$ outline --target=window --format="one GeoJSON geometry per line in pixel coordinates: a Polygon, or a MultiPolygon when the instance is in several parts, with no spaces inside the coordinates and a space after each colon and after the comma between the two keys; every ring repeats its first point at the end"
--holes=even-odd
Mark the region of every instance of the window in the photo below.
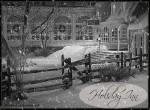
{"type": "Polygon", "coordinates": [[[68,17],[64,16],[61,16],[57,18],[54,20],[54,40],[71,40],[72,27],[71,26],[71,21],[68,17]]]}
{"type": "Polygon", "coordinates": [[[38,16],[32,19],[30,26],[31,33],[30,40],[33,41],[49,40],[50,40],[49,35],[48,37],[49,31],[48,33],[49,29],[49,25],[46,23],[44,24],[39,28],[34,31],[32,30],[35,29],[38,25],[39,27],[44,20],[45,18],[45,16],[39,15],[38,16]]]}
{"type": "Polygon", "coordinates": [[[97,28],[97,34],[101,34],[101,28],[97,28]]]}
{"type": "Polygon", "coordinates": [[[23,27],[23,23],[20,19],[24,19],[23,18],[22,16],[16,16],[20,18],[19,20],[18,18],[11,16],[7,19],[7,39],[12,41],[21,40],[21,36],[23,27]]]}
{"type": "Polygon", "coordinates": [[[112,42],[114,42],[118,40],[118,28],[114,28],[113,30],[112,28],[112,42]]]}
{"type": "Polygon", "coordinates": [[[124,27],[122,29],[122,36],[120,36],[120,40],[125,41],[127,40],[127,29],[128,28],[124,27]]]}
{"type": "Polygon", "coordinates": [[[102,29],[101,42],[109,42],[109,31],[108,27],[104,27],[103,31],[102,29]]]}
{"type": "Polygon", "coordinates": [[[93,28],[91,26],[87,26],[86,24],[86,20],[91,18],[87,17],[89,16],[83,16],[79,17],[76,21],[76,40],[93,40],[93,28]]]}

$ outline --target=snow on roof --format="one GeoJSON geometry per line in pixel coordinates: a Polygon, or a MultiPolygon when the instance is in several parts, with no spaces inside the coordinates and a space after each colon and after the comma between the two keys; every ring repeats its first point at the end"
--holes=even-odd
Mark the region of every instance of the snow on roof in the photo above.
{"type": "Polygon", "coordinates": [[[147,27],[148,25],[148,11],[145,13],[140,17],[139,18],[137,23],[135,24],[133,24],[129,25],[128,29],[132,30],[133,29],[143,29],[147,27]]]}

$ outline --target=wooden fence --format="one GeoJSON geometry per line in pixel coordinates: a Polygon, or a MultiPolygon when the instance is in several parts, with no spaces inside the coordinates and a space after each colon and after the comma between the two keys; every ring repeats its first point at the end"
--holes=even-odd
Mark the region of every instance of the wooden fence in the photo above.
{"type": "MultiPolygon", "coordinates": [[[[135,68],[139,67],[139,70],[142,71],[144,67],[145,68],[149,66],[143,66],[143,63],[148,63],[148,60],[143,59],[146,58],[144,57],[148,58],[148,54],[142,54],[142,49],[140,49],[140,55],[135,56],[137,57],[132,57],[132,53],[130,54],[128,58],[127,57],[122,51],[120,54],[121,55],[116,55],[116,58],[110,58],[102,60],[95,60],[99,58],[99,56],[98,55],[90,54],[90,53],[86,55],[84,59],[73,62],[71,62],[71,58],[69,58],[65,59],[63,54],[61,57],[61,67],[57,68],[48,69],[38,70],[33,70],[29,72],[25,70],[23,74],[31,74],[40,72],[53,71],[62,70],[62,74],[60,76],[56,77],[39,80],[27,81],[22,83],[23,85],[34,84],[40,83],[53,80],[62,79],[62,83],[58,84],[35,87],[32,87],[24,89],[25,92],[38,92],[46,90],[51,90],[61,88],[67,89],[71,86],[73,85],[73,80],[78,79],[79,79],[84,83],[85,83],[90,80],[95,78],[99,78],[101,76],[99,75],[93,75],[89,73],[93,72],[100,71],[100,68],[95,69],[91,69],[92,64],[98,64],[106,62],[111,63],[115,62],[117,66],[123,67],[130,66],[128,67],[134,66],[135,68]],[[80,71],[74,66],[82,65],[84,64],[85,66],[85,70],[81,71],[80,71]],[[72,71],[73,71],[77,72],[78,76],[77,77],[73,77],[72,75],[72,71]],[[68,70],[65,74],[64,69],[67,68],[68,68],[68,70]],[[127,64],[128,62],[128,66],[127,64]]],[[[12,83],[11,80],[11,75],[15,75],[15,73],[14,72],[10,72],[10,68],[9,64],[10,60],[8,58],[7,63],[7,69],[3,70],[3,80],[2,79],[3,84],[1,84],[5,87],[2,87],[2,92],[7,94],[4,95],[9,96],[10,96],[11,90],[11,86],[13,86],[17,84],[18,83],[12,83]],[[5,76],[9,77],[7,79],[7,81],[4,77],[5,76]],[[5,91],[3,88],[6,88],[5,91]],[[5,83],[6,81],[6,85],[5,83]],[[6,91],[8,92],[5,92],[6,91]]]]}
{"type": "MultiPolygon", "coordinates": [[[[23,85],[34,84],[40,83],[48,81],[61,79],[62,81],[62,82],[58,84],[48,85],[49,86],[36,87],[24,88],[24,91],[27,92],[37,92],[45,90],[51,90],[59,88],[68,89],[71,85],[72,87],[72,72],[68,66],[64,66],[64,64],[66,60],[65,58],[64,60],[64,55],[62,55],[61,58],[61,62],[62,66],[59,68],[55,68],[43,70],[31,70],[30,72],[28,71],[24,71],[23,74],[31,74],[41,72],[53,71],[62,70],[62,74],[59,75],[61,76],[50,78],[40,80],[26,81],[22,82],[23,85]],[[64,69],[67,68],[68,68],[68,72],[64,73],[64,69]]],[[[2,97],[9,96],[10,96],[12,91],[11,88],[13,86],[17,85],[17,82],[11,82],[11,79],[12,75],[15,75],[15,72],[10,72],[10,65],[9,67],[10,61],[8,56],[7,61],[7,68],[3,68],[2,75],[3,80],[2,81],[2,97]]],[[[70,64],[71,62],[71,58],[68,58],[67,63],[70,64]]]]}

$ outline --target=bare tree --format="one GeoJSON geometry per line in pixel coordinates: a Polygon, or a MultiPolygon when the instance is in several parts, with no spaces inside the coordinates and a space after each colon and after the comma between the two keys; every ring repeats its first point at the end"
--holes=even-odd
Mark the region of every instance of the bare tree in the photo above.
{"type": "Polygon", "coordinates": [[[8,8],[6,5],[7,10],[7,14],[8,14],[18,19],[23,22],[23,32],[21,38],[21,50],[19,60],[16,58],[15,54],[9,45],[4,37],[5,36],[2,36],[2,40],[3,40],[2,44],[3,44],[7,52],[7,53],[11,59],[12,64],[12,68],[13,68],[15,72],[16,80],[17,93],[16,98],[22,99],[26,98],[24,94],[23,93],[23,74],[25,69],[25,65],[26,61],[25,56],[26,38],[30,35],[28,34],[34,32],[38,29],[40,29],[40,33],[42,38],[41,39],[43,47],[44,50],[46,47],[46,45],[47,39],[43,37],[46,37],[48,33],[48,28],[49,20],[53,17],[55,17],[58,13],[59,15],[60,10],[58,9],[57,8],[55,12],[55,7],[52,7],[52,10],[50,10],[45,19],[42,23],[30,31],[29,28],[29,24],[36,16],[37,18],[38,13],[41,8],[41,5],[37,10],[35,14],[30,18],[29,17],[30,11],[31,13],[32,2],[26,1],[25,4],[25,6],[22,6],[22,7],[24,11],[23,18],[18,17],[14,12],[14,8],[17,8],[21,6],[19,6],[14,2],[13,1],[14,5],[15,6],[11,7],[11,12],[9,12],[8,8]],[[42,27],[45,23],[46,25],[46,26],[43,30],[42,27]],[[47,34],[43,36],[43,33],[45,33],[47,34]],[[17,69],[19,66],[19,72],[17,69]],[[56,13],[55,14],[55,15],[52,14],[56,13]]]}

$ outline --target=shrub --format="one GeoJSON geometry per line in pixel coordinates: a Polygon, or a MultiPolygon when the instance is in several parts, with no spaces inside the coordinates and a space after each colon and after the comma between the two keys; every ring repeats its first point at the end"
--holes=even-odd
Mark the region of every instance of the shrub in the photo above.
{"type": "Polygon", "coordinates": [[[43,56],[43,49],[41,48],[36,48],[34,51],[34,55],[37,56],[43,56]]]}
{"type": "Polygon", "coordinates": [[[37,56],[42,56],[46,57],[52,53],[54,51],[51,49],[47,48],[43,49],[41,48],[37,48],[36,50],[35,48],[34,55],[37,56]]]}
{"type": "Polygon", "coordinates": [[[133,76],[135,71],[130,72],[130,71],[128,67],[122,67],[124,68],[113,66],[115,65],[107,65],[109,66],[104,66],[104,67],[99,69],[99,74],[102,81],[118,81],[123,80],[127,79],[125,80],[129,79],[130,76],[133,76]]]}

